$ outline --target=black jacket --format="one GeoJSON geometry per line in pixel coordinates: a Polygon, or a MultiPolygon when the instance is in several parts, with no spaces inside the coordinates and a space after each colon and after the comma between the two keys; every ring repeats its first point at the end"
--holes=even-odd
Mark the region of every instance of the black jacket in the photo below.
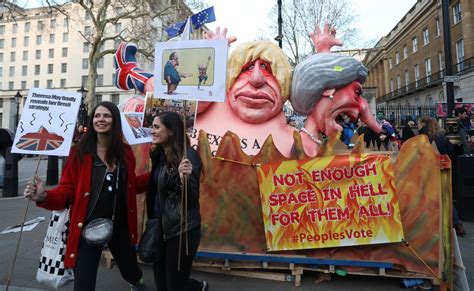
{"type": "MultiPolygon", "coordinates": [[[[155,218],[155,203],[158,203],[159,212],[161,216],[164,240],[179,236],[181,228],[180,223],[181,198],[182,188],[181,182],[177,170],[170,173],[166,169],[164,154],[158,150],[151,153],[152,165],[152,170],[147,193],[147,213],[149,218],[155,218]],[[159,171],[157,184],[154,176],[157,170],[159,171]]],[[[200,228],[201,222],[199,199],[199,195],[200,175],[202,167],[201,161],[196,151],[188,146],[187,151],[187,158],[191,161],[193,168],[192,172],[187,179],[187,230],[183,220],[182,232],[193,230],[191,229],[200,228]]]]}

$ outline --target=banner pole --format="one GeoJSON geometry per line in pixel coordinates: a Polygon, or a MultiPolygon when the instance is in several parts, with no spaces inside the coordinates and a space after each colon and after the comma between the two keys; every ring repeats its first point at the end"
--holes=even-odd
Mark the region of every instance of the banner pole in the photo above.
{"type": "MultiPolygon", "coordinates": [[[[17,257],[22,236],[23,232],[24,225],[28,211],[30,202],[30,200],[28,199],[26,207],[24,214],[23,220],[21,224],[20,232],[18,240],[16,246],[15,254],[14,255],[12,264],[7,281],[6,290],[7,291],[9,290],[9,288],[12,278],[14,269],[16,262],[17,257]]],[[[37,175],[42,155],[39,155],[37,164],[35,172],[33,178],[33,182],[34,180],[36,175],[37,175]]]]}

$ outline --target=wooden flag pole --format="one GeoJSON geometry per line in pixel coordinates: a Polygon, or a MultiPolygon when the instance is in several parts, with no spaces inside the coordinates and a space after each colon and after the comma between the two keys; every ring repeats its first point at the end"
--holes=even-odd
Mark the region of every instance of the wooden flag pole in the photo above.
{"type": "MultiPolygon", "coordinates": [[[[12,264],[9,275],[7,280],[6,291],[8,291],[13,275],[14,268],[15,266],[18,253],[21,240],[23,232],[24,225],[28,211],[30,202],[30,199],[28,199],[26,207],[24,214],[23,220],[21,224],[20,233],[16,246],[15,254],[14,255],[12,264]]],[[[35,178],[38,172],[39,167],[42,155],[39,155],[37,164],[35,172],[33,177],[33,181],[35,181],[35,178]]]]}

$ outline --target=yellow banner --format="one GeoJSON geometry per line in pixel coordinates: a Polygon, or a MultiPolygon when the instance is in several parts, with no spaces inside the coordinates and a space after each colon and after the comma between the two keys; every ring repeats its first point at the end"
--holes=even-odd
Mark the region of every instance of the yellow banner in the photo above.
{"type": "Polygon", "coordinates": [[[320,248],[400,242],[404,237],[394,181],[393,168],[388,156],[361,154],[357,155],[345,155],[317,158],[309,160],[295,160],[264,164],[257,169],[258,175],[266,241],[268,251],[320,248]]]}

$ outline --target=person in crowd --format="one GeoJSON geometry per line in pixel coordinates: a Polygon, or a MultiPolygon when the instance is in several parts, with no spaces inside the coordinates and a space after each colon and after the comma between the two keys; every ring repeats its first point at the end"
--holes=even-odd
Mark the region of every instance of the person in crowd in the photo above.
{"type": "Polygon", "coordinates": [[[402,144],[408,140],[410,138],[415,136],[415,134],[412,129],[410,123],[411,122],[406,122],[402,130],[401,138],[401,142],[402,144]]]}
{"type": "Polygon", "coordinates": [[[468,132],[471,130],[472,130],[471,121],[471,115],[472,115],[470,110],[468,106],[467,105],[463,105],[462,108],[465,109],[466,113],[466,118],[462,119],[461,122],[462,122],[464,127],[467,133],[468,132]]]}
{"type": "MultiPolygon", "coordinates": [[[[441,128],[436,120],[428,116],[423,116],[418,121],[418,126],[419,134],[423,134],[427,136],[430,142],[435,142],[436,145],[440,154],[443,155],[453,156],[453,149],[451,144],[447,138],[445,134],[445,130],[441,128]]],[[[463,223],[459,218],[456,208],[453,205],[453,225],[458,235],[462,236],[466,234],[463,223]]]]}
{"type": "Polygon", "coordinates": [[[164,74],[163,72],[164,79],[167,84],[167,94],[173,94],[176,90],[178,85],[181,81],[181,78],[191,77],[193,75],[191,74],[187,74],[179,73],[177,69],[179,65],[179,58],[177,53],[176,52],[172,52],[169,57],[169,59],[164,68],[164,74]]]}
{"type": "Polygon", "coordinates": [[[208,283],[204,281],[198,281],[190,278],[191,267],[199,246],[201,235],[201,222],[199,198],[199,188],[201,169],[201,162],[197,152],[190,147],[189,138],[184,132],[184,126],[179,114],[174,112],[162,112],[154,118],[152,126],[152,144],[155,149],[151,152],[152,174],[147,193],[147,210],[149,218],[160,217],[162,222],[162,240],[158,245],[160,257],[153,265],[156,289],[161,291],[208,290],[208,283]],[[187,183],[187,194],[186,208],[182,204],[182,189],[185,182],[187,183]],[[186,212],[183,216],[187,221],[183,221],[180,210],[186,212]],[[188,254],[185,250],[188,245],[188,254]]]}
{"type": "Polygon", "coordinates": [[[455,115],[458,119],[458,132],[461,137],[461,140],[462,154],[467,155],[471,154],[470,150],[468,133],[467,129],[465,125],[465,120],[469,119],[468,114],[466,108],[461,107],[455,109],[455,115]]]}
{"type": "Polygon", "coordinates": [[[343,129],[340,138],[343,143],[349,148],[351,145],[351,140],[355,130],[355,124],[351,122],[350,117],[346,114],[343,113],[341,117],[342,121],[341,125],[343,129]]]}
{"type": "Polygon", "coordinates": [[[74,290],[79,291],[95,290],[98,266],[104,246],[90,246],[81,235],[83,229],[88,223],[97,218],[114,218],[112,238],[107,244],[119,268],[122,277],[129,283],[132,290],[143,290],[144,284],[142,273],[137,263],[137,257],[133,247],[137,242],[136,194],[145,192],[149,174],[135,176],[135,159],[131,147],[123,142],[123,137],[119,110],[113,102],[103,101],[94,108],[88,125],[88,129],[77,145],[72,148],[63,171],[59,184],[55,189],[46,190],[42,180],[38,176],[25,187],[24,196],[29,199],[36,202],[37,206],[50,210],[59,210],[70,207],[70,223],[64,264],[66,268],[74,268],[74,290]]]}

